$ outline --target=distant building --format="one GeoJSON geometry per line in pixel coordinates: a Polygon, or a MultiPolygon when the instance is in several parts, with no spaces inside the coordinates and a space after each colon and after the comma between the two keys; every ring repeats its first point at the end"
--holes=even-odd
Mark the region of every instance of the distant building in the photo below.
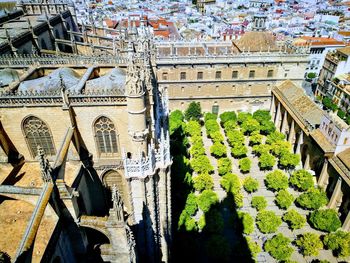
{"type": "Polygon", "coordinates": [[[202,13],[206,12],[205,11],[206,6],[215,4],[216,0],[197,0],[196,7],[197,5],[198,10],[202,13]]]}
{"type": "Polygon", "coordinates": [[[291,80],[298,84],[302,83],[308,55],[306,49],[297,51],[283,43],[278,43],[272,33],[264,32],[266,16],[255,16],[254,26],[257,31],[247,32],[239,39],[232,42],[226,41],[219,42],[215,41],[191,42],[168,42],[164,41],[156,43],[157,50],[156,59],[158,84],[160,89],[168,90],[169,96],[169,104],[171,109],[185,109],[191,101],[199,101],[204,111],[222,112],[230,109],[234,110],[253,111],[264,108],[269,108],[271,101],[271,89],[285,80],[291,80]]]}
{"type": "Polygon", "coordinates": [[[303,36],[293,41],[294,46],[309,46],[310,49],[309,62],[306,68],[305,77],[306,77],[308,73],[314,73],[318,76],[324,63],[327,53],[334,50],[338,48],[345,47],[345,43],[332,38],[316,37],[311,37],[303,36]]]}
{"type": "Polygon", "coordinates": [[[350,51],[350,47],[344,47],[346,48],[341,48],[331,52],[328,52],[326,56],[325,61],[319,75],[317,88],[315,92],[315,96],[319,96],[322,98],[327,96],[332,98],[333,94],[330,90],[333,90],[331,83],[334,79],[336,77],[342,74],[350,72],[350,57],[349,59],[350,51]]]}

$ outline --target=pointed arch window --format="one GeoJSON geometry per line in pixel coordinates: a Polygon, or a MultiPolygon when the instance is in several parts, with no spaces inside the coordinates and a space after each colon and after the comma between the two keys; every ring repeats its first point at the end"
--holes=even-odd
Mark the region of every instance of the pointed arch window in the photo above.
{"type": "Polygon", "coordinates": [[[33,157],[37,156],[37,150],[38,146],[41,146],[47,156],[52,156],[56,155],[56,151],[54,145],[52,135],[48,126],[40,119],[34,116],[30,116],[24,120],[23,124],[23,128],[26,140],[32,156],[33,157]]]}
{"type": "Polygon", "coordinates": [[[97,119],[94,125],[94,129],[96,140],[98,152],[101,157],[104,157],[115,156],[118,154],[118,150],[117,135],[115,127],[112,121],[108,118],[103,116],[97,119]]]}

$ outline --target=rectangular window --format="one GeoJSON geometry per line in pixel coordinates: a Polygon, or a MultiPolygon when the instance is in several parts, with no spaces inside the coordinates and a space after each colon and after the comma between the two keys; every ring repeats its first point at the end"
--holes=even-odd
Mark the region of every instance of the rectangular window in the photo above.
{"type": "Polygon", "coordinates": [[[219,106],[217,105],[213,105],[212,108],[212,113],[217,115],[219,112],[219,106]]]}
{"type": "Polygon", "coordinates": [[[198,80],[202,80],[203,78],[203,72],[197,72],[197,78],[198,80]]]}
{"type": "Polygon", "coordinates": [[[267,77],[273,77],[273,70],[268,70],[267,77]]]}
{"type": "Polygon", "coordinates": [[[252,70],[250,71],[249,72],[249,78],[254,78],[255,76],[255,72],[256,71],[252,70]]]}
{"type": "Polygon", "coordinates": [[[216,71],[215,75],[215,79],[221,79],[221,71],[216,71]]]}
{"type": "Polygon", "coordinates": [[[180,75],[180,80],[186,80],[186,72],[181,72],[180,75]]]}
{"type": "Polygon", "coordinates": [[[168,80],[168,73],[167,72],[163,72],[162,75],[162,79],[164,80],[168,80]]]}
{"type": "Polygon", "coordinates": [[[232,79],[237,79],[238,77],[238,71],[232,71],[232,79]]]}

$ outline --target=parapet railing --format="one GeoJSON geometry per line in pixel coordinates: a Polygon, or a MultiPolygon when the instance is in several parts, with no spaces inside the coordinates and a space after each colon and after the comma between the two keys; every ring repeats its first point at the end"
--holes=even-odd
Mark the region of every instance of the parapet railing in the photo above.
{"type": "Polygon", "coordinates": [[[126,65],[128,61],[128,58],[120,56],[92,56],[72,55],[62,56],[48,55],[44,54],[39,56],[34,54],[32,55],[20,55],[16,56],[10,55],[0,55],[0,67],[23,67],[35,65],[44,65],[48,66],[65,65],[73,65],[82,66],[99,64],[110,65],[126,65]]]}

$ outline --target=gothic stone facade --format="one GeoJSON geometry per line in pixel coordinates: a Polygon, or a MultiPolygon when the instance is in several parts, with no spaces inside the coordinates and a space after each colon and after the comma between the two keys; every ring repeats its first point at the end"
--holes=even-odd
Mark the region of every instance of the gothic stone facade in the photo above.
{"type": "MultiPolygon", "coordinates": [[[[27,163],[37,163],[37,146],[42,147],[49,162],[55,167],[57,158],[61,156],[66,169],[58,180],[54,180],[54,184],[60,189],[72,189],[71,199],[65,201],[80,234],[88,229],[94,229],[101,233],[107,245],[101,248],[102,259],[113,262],[134,262],[132,232],[135,236],[137,258],[142,261],[168,261],[168,245],[171,239],[170,174],[170,159],[167,117],[168,113],[167,95],[158,92],[149,61],[132,54],[135,47],[130,43],[130,63],[127,68],[111,67],[95,65],[76,66],[70,65],[40,66],[23,74],[20,81],[13,83],[4,89],[0,99],[1,115],[1,149],[0,154],[1,166],[8,167],[22,158],[27,163]],[[91,179],[92,172],[79,173],[81,167],[93,169],[106,190],[105,194],[109,197],[114,186],[121,197],[126,223],[122,219],[122,227],[113,221],[112,215],[118,212],[117,205],[111,206],[107,222],[103,215],[104,202],[108,203],[93,186],[100,183],[91,179]],[[99,210],[96,199],[102,203],[99,210]],[[84,162],[82,155],[86,158],[84,162]]],[[[71,262],[77,260],[77,250],[73,252],[59,255],[71,262]]],[[[82,245],[85,249],[93,244],[89,238],[82,245]]],[[[55,246],[51,244],[51,256],[57,253],[55,246]]],[[[66,232],[65,238],[71,238],[70,234],[66,232]]],[[[15,176],[12,172],[7,177],[15,176]]],[[[24,188],[31,186],[24,184],[24,188]]]]}

